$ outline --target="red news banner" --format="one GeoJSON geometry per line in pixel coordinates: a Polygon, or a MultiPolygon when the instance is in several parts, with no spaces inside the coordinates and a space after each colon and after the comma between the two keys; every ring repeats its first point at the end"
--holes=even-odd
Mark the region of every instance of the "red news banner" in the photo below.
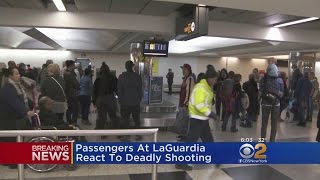
{"type": "Polygon", "coordinates": [[[67,142],[55,143],[14,143],[12,142],[6,143],[0,142],[0,164],[72,164],[72,144],[67,142]]]}

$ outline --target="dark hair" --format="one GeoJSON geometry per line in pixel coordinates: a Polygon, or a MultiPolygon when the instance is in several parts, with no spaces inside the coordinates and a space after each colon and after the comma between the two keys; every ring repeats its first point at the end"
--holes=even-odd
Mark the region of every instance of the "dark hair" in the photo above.
{"type": "Polygon", "coordinates": [[[67,60],[66,63],[66,67],[68,68],[76,63],[74,62],[76,61],[71,60],[67,60]]]}
{"type": "Polygon", "coordinates": [[[85,75],[90,75],[91,71],[91,69],[87,68],[86,68],[84,72],[85,75]]]}
{"type": "Polygon", "coordinates": [[[242,77],[241,74],[235,74],[234,77],[234,81],[235,83],[239,83],[242,77]]]}
{"type": "Polygon", "coordinates": [[[18,70],[18,69],[14,67],[15,68],[11,67],[8,69],[8,74],[9,76],[13,76],[14,70],[14,69],[18,70]]]}
{"type": "Polygon", "coordinates": [[[103,62],[100,69],[100,74],[110,73],[110,69],[108,65],[104,62],[103,62]]]}
{"type": "Polygon", "coordinates": [[[219,80],[225,80],[223,79],[222,78],[222,72],[225,72],[226,76],[226,80],[228,77],[228,73],[226,69],[225,68],[221,69],[221,71],[219,73],[219,80]]]}
{"type": "Polygon", "coordinates": [[[197,83],[201,81],[202,79],[206,79],[206,77],[205,73],[202,72],[198,74],[197,79],[197,83]]]}
{"type": "Polygon", "coordinates": [[[235,72],[233,71],[229,71],[228,76],[230,79],[234,78],[235,74],[235,72]]]}
{"type": "Polygon", "coordinates": [[[30,64],[28,64],[27,67],[30,67],[30,64]]]}
{"type": "Polygon", "coordinates": [[[125,66],[126,70],[129,71],[133,71],[134,63],[133,62],[129,60],[130,61],[126,61],[125,66]]]}

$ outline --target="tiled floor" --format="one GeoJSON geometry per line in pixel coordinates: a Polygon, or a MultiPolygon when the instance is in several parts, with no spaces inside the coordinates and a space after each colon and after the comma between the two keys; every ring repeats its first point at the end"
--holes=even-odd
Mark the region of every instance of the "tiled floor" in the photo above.
{"type": "Polygon", "coordinates": [[[292,179],[278,171],[279,170],[274,169],[271,167],[267,165],[258,165],[256,166],[236,167],[231,168],[227,168],[223,169],[225,172],[235,180],[258,180],[256,179],[263,180],[292,180],[292,179]]]}
{"type": "MultiPolygon", "coordinates": [[[[223,165],[218,169],[212,165],[194,165],[192,171],[186,172],[175,169],[174,165],[158,165],[158,179],[171,180],[182,180],[186,179],[191,180],[241,180],[285,180],[289,179],[298,180],[320,180],[320,165],[265,165],[261,166],[253,165],[223,165]]],[[[125,180],[134,179],[150,179],[151,165],[83,165],[74,171],[65,171],[61,165],[51,172],[43,173],[37,173],[27,169],[25,171],[26,178],[36,180],[43,179],[47,179],[51,180],[56,179],[74,180],[91,179],[125,180]]],[[[286,122],[282,122],[278,124],[277,141],[300,142],[314,142],[317,131],[316,122],[308,122],[307,127],[299,127],[292,123],[286,122]]],[[[248,137],[257,139],[260,135],[261,122],[260,118],[253,128],[239,128],[239,132],[235,133],[221,131],[221,122],[215,121],[211,123],[212,132],[216,141],[228,142],[229,141],[238,141],[242,138],[248,137]]],[[[17,179],[17,170],[8,169],[8,167],[0,166],[0,179],[17,179]]],[[[176,134],[165,131],[161,131],[158,136],[158,140],[164,142],[171,142],[176,141],[176,134]]],[[[88,141],[102,141],[99,137],[90,137],[88,141]]],[[[152,136],[145,136],[143,141],[152,141],[152,136]]],[[[109,137],[106,141],[118,141],[117,137],[109,137]]],[[[85,129],[92,129],[94,125],[90,126],[84,126],[85,129]]],[[[95,120],[95,114],[92,114],[90,118],[95,120]]],[[[316,110],[313,118],[316,119],[316,110]]],[[[175,97],[170,99],[176,100],[175,97]]]]}

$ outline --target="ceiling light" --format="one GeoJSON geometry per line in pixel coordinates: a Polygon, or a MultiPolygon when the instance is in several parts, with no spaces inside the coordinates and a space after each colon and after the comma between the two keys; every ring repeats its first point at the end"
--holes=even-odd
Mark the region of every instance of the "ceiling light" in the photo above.
{"type": "Polygon", "coordinates": [[[232,46],[247,44],[258,42],[258,41],[242,39],[228,38],[216,37],[206,36],[202,36],[197,38],[191,39],[187,41],[181,41],[171,40],[169,43],[169,53],[175,53],[179,54],[186,53],[201,51],[211,49],[227,47],[232,46]]]}
{"type": "Polygon", "coordinates": [[[53,0],[53,2],[59,11],[66,11],[66,9],[62,1],[63,0],[53,0]]]}
{"type": "Polygon", "coordinates": [[[263,58],[269,58],[282,59],[289,59],[289,55],[275,55],[273,56],[266,56],[263,58]]]}
{"type": "Polygon", "coordinates": [[[292,25],[299,24],[311,21],[317,20],[320,18],[316,17],[309,17],[311,18],[307,18],[299,20],[286,23],[284,23],[277,25],[273,26],[276,28],[284,27],[292,25]]]}
{"type": "Polygon", "coordinates": [[[198,4],[199,7],[206,7],[206,5],[202,4],[198,4]]]}

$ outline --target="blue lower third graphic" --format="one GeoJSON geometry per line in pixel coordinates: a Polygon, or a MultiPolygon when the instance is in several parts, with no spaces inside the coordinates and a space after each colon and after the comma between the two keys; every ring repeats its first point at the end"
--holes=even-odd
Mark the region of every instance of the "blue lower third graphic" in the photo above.
{"type": "Polygon", "coordinates": [[[162,143],[103,143],[93,142],[91,143],[74,143],[73,150],[73,163],[76,164],[320,164],[320,143],[230,143],[162,143]]]}

